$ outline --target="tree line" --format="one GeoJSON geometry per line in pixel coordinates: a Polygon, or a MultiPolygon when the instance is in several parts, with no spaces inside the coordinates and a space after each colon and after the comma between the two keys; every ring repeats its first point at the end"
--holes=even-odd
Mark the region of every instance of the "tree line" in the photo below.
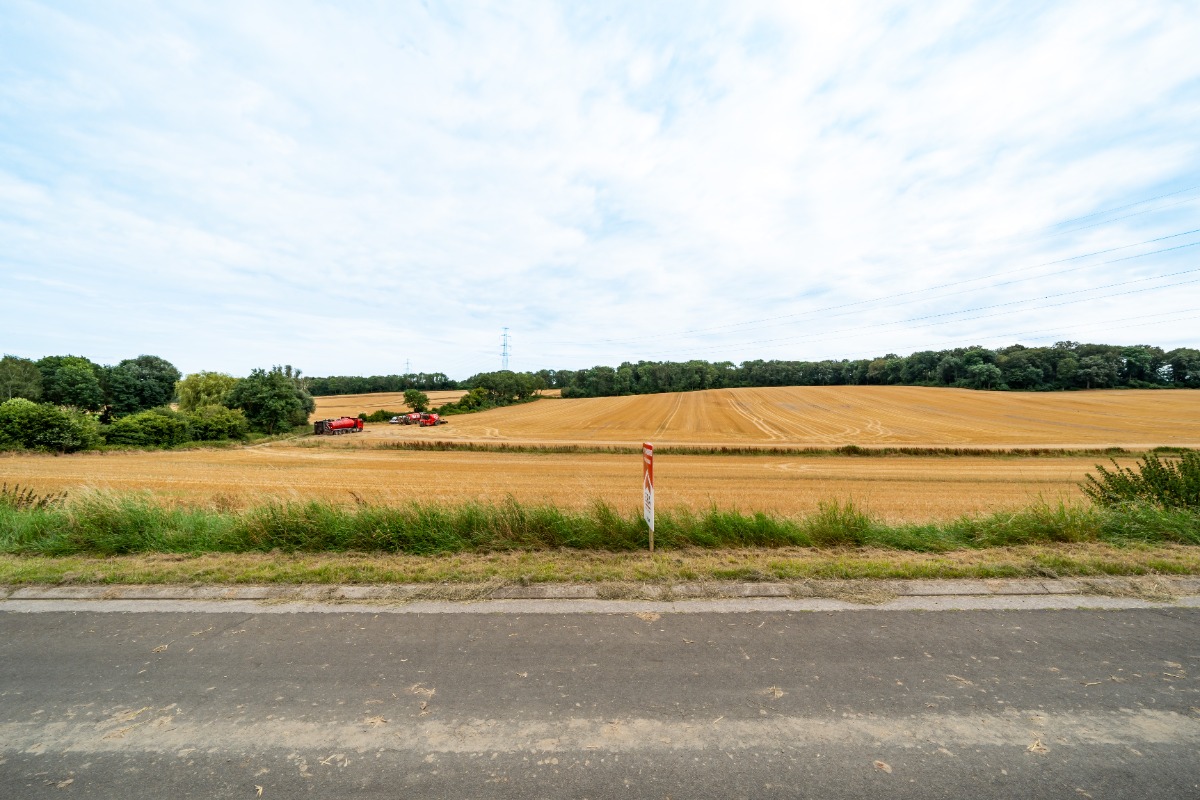
{"type": "Polygon", "coordinates": [[[1104,388],[1200,388],[1200,350],[1182,347],[1169,351],[1150,345],[1107,345],[1063,341],[1049,347],[1027,347],[1019,344],[997,349],[975,347],[919,351],[906,356],[891,354],[869,359],[805,361],[797,360],[751,360],[740,363],[697,360],[624,362],[616,367],[602,365],[580,370],[546,369],[522,373],[506,371],[481,373],[457,382],[440,372],[362,377],[342,376],[309,379],[308,386],[314,396],[419,390],[467,389],[514,380],[505,376],[522,375],[541,383],[537,388],[561,389],[563,397],[590,397],[688,391],[716,388],[831,385],[917,385],[1017,391],[1052,391],[1104,388]]]}
{"type": "Polygon", "coordinates": [[[288,365],[254,370],[245,379],[221,373],[202,372],[182,377],[177,367],[157,356],[143,355],[112,366],[100,365],[80,356],[49,356],[36,360],[6,355],[0,361],[0,449],[37,449],[67,452],[110,446],[162,447],[198,441],[244,440],[254,434],[276,434],[306,423],[315,405],[301,372],[288,365]]]}
{"type": "Polygon", "coordinates": [[[313,396],[403,392],[412,389],[423,391],[453,390],[460,388],[458,383],[442,373],[412,373],[403,375],[347,376],[335,376],[307,378],[307,389],[313,396]]]}
{"type": "Polygon", "coordinates": [[[873,359],[808,361],[752,360],[739,364],[696,360],[681,362],[625,362],[617,367],[600,366],[579,370],[542,370],[532,374],[542,379],[546,387],[560,389],[563,397],[591,397],[685,391],[720,388],[785,386],[886,385],[942,386],[987,390],[1044,391],[1109,388],[1200,388],[1200,349],[1180,348],[1169,351],[1147,345],[1120,346],[1063,341],[1049,347],[1026,347],[1018,344],[998,349],[974,347],[918,352],[905,356],[890,354],[873,359]]]}

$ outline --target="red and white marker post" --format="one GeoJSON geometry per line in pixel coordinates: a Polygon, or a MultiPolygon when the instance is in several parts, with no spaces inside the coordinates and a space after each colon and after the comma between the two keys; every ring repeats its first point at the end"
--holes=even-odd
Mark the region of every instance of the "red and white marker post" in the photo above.
{"type": "Polygon", "coordinates": [[[643,457],[643,496],[644,518],[649,528],[649,549],[652,553],[654,549],[654,494],[653,471],[653,445],[649,443],[643,443],[642,453],[643,457]]]}

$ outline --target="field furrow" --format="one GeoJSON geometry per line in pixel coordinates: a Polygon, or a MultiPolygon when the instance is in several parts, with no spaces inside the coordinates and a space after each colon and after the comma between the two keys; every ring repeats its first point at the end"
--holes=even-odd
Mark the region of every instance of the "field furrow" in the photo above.
{"type": "MultiPolygon", "coordinates": [[[[396,426],[373,426],[362,436],[341,438],[340,445],[349,447],[394,439],[496,440],[522,443],[637,444],[647,439],[663,445],[812,446],[1054,447],[1059,448],[1200,446],[1200,392],[1127,390],[1054,393],[981,392],[941,388],[860,386],[726,389],[687,393],[587,399],[553,399],[450,418],[450,424],[433,430],[396,426]]],[[[324,411],[330,398],[319,398],[318,413],[324,411]]]]}

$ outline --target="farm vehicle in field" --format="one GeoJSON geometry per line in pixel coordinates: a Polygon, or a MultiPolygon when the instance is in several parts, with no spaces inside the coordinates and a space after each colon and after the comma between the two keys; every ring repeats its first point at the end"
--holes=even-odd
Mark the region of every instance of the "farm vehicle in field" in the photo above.
{"type": "Polygon", "coordinates": [[[389,421],[390,424],[399,424],[410,425],[414,424],[425,427],[447,424],[447,420],[441,418],[439,414],[431,412],[413,412],[406,414],[392,417],[389,421]]]}
{"type": "Polygon", "coordinates": [[[327,419],[318,421],[314,423],[314,435],[340,435],[348,433],[360,432],[363,430],[364,424],[362,420],[349,417],[343,417],[336,419],[327,419]]]}

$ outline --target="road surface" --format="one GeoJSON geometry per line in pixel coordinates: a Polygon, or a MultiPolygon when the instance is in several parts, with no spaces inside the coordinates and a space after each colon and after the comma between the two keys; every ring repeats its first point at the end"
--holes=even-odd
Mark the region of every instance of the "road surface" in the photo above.
{"type": "Polygon", "coordinates": [[[63,611],[0,612],[0,796],[7,798],[435,798],[669,798],[728,797],[1047,798],[1200,797],[1200,609],[1177,607],[1114,610],[778,611],[608,613],[403,613],[347,612],[192,611],[182,602],[169,611],[98,613],[82,603],[63,611]]]}

